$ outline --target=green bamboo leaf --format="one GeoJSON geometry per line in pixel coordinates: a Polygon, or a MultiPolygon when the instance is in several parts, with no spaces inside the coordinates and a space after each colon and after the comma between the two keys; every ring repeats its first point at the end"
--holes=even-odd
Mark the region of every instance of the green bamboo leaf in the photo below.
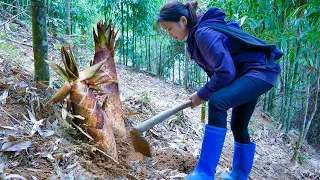
{"type": "Polygon", "coordinates": [[[299,7],[292,13],[291,13],[290,17],[295,18],[298,13],[299,13],[304,9],[309,6],[309,4],[305,4],[299,7]]]}
{"type": "Polygon", "coordinates": [[[283,37],[281,41],[281,48],[283,49],[287,49],[288,45],[287,44],[287,38],[285,37],[283,37]]]}
{"type": "Polygon", "coordinates": [[[56,73],[64,79],[64,80],[69,82],[69,77],[66,71],[60,66],[53,62],[49,61],[45,61],[56,73]]]}
{"type": "Polygon", "coordinates": [[[249,16],[243,16],[242,18],[241,16],[240,22],[240,26],[242,26],[247,18],[249,16]]]}
{"type": "Polygon", "coordinates": [[[306,17],[313,18],[319,18],[320,16],[320,10],[318,10],[316,11],[311,13],[307,15],[306,16],[306,17]]]}
{"type": "Polygon", "coordinates": [[[297,53],[293,62],[293,64],[297,63],[302,64],[300,63],[305,64],[308,62],[307,59],[303,58],[303,56],[307,51],[307,49],[306,48],[302,48],[297,52],[295,53],[297,53]]]}

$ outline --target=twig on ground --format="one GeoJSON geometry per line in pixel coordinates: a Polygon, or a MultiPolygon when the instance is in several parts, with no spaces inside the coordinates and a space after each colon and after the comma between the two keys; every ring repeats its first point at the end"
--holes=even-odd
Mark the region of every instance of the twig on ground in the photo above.
{"type": "Polygon", "coordinates": [[[81,127],[77,126],[74,122],[70,121],[72,124],[73,125],[83,134],[91,140],[93,141],[94,140],[90,135],[83,131],[81,127]]]}
{"type": "Polygon", "coordinates": [[[12,42],[16,43],[30,47],[34,47],[32,45],[21,42],[11,39],[7,38],[5,39],[8,40],[12,42]]]}
{"type": "Polygon", "coordinates": [[[101,150],[91,145],[85,143],[81,143],[81,145],[88,149],[92,149],[93,151],[97,151],[101,153],[112,160],[116,163],[119,164],[119,162],[107,154],[101,150]]]}
{"type": "Polygon", "coordinates": [[[5,113],[15,122],[17,122],[15,124],[23,125],[20,123],[22,122],[20,122],[6,111],[1,107],[0,106],[0,110],[1,110],[5,113]]]}

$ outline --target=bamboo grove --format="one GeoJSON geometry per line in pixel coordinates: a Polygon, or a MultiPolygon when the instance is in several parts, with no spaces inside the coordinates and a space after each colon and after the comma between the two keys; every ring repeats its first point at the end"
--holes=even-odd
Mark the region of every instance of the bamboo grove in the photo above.
{"type": "MultiPolygon", "coordinates": [[[[293,1],[281,0],[218,0],[214,1],[204,0],[200,1],[201,11],[204,11],[211,6],[217,6],[226,12],[228,18],[236,20],[248,32],[270,43],[275,43],[286,54],[280,61],[282,72],[275,88],[260,99],[259,104],[264,110],[272,115],[278,125],[287,133],[291,131],[299,132],[301,137],[296,147],[296,153],[291,160],[295,161],[299,155],[299,151],[305,139],[316,146],[316,142],[320,137],[320,112],[318,111],[320,102],[319,93],[319,79],[320,75],[319,64],[319,36],[320,12],[318,0],[297,0],[293,1]]],[[[209,80],[204,73],[189,57],[185,43],[176,42],[157,29],[155,21],[159,8],[167,1],[159,0],[105,0],[101,1],[95,0],[81,0],[77,1],[71,0],[46,0],[47,14],[47,30],[54,36],[63,38],[68,37],[72,39],[74,48],[94,48],[94,44],[90,33],[92,28],[98,21],[112,19],[120,31],[120,42],[115,59],[118,63],[161,76],[168,81],[181,85],[188,89],[194,91],[209,80]]],[[[16,16],[19,20],[30,21],[31,12],[30,0],[2,0],[1,4],[2,8],[16,16]]]]}

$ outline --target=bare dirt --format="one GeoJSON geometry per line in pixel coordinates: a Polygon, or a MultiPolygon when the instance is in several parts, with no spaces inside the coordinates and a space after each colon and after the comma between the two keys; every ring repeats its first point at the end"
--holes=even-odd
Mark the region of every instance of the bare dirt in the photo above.
{"type": "Polygon", "coordinates": [[[189,173],[193,170],[196,165],[197,161],[193,156],[189,155],[183,156],[179,154],[175,153],[165,152],[159,152],[155,154],[155,160],[154,167],[158,169],[164,170],[165,169],[175,169],[179,171],[180,172],[188,174],[189,173]]]}
{"type": "MultiPolygon", "coordinates": [[[[0,49],[0,147],[0,178],[10,177],[32,179],[183,179],[196,165],[200,150],[204,124],[200,120],[200,108],[187,109],[171,117],[144,134],[144,138],[151,144],[153,158],[146,158],[138,153],[134,153],[130,140],[117,140],[117,145],[119,160],[115,162],[90,146],[89,142],[79,140],[79,133],[62,118],[61,111],[62,104],[44,106],[45,102],[50,98],[59,86],[59,81],[56,74],[52,73],[50,87],[32,81],[33,63],[32,48],[23,44],[32,44],[30,27],[22,27],[18,24],[10,22],[6,24],[4,29],[0,29],[0,41],[2,45],[0,49]],[[32,132],[37,125],[37,121],[41,121],[40,131],[32,132]],[[7,147],[12,147],[16,144],[19,148],[12,151],[6,151],[7,147]],[[28,111],[34,115],[34,121],[32,121],[28,111]],[[26,142],[31,142],[30,146],[24,147],[26,142]],[[16,40],[14,42],[7,39],[16,40]]],[[[306,143],[303,147],[302,154],[297,164],[291,164],[290,159],[293,154],[294,146],[298,139],[298,135],[292,130],[288,135],[277,129],[278,125],[274,119],[257,108],[249,126],[252,140],[257,144],[254,166],[249,178],[254,180],[293,179],[320,179],[320,160],[318,152],[306,143]]],[[[187,91],[182,87],[155,76],[123,66],[118,64],[117,68],[123,108],[123,114],[128,130],[134,125],[162,111],[186,100],[191,93],[187,91]]],[[[231,167],[233,148],[233,137],[229,128],[220,162],[217,168],[217,174],[230,171],[231,167]]],[[[49,60],[60,62],[59,50],[53,44],[59,44],[59,41],[49,36],[49,60]]],[[[5,22],[7,17],[0,17],[0,23],[5,22]]],[[[86,54],[82,56],[92,57],[86,54]]]]}

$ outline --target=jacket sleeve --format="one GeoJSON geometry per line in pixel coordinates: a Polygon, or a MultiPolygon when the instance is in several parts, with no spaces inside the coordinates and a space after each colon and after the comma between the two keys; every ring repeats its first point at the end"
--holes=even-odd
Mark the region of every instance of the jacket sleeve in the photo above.
{"type": "Polygon", "coordinates": [[[221,33],[214,30],[208,27],[204,27],[198,29],[195,34],[196,42],[199,49],[204,59],[210,67],[209,67],[213,73],[209,82],[206,83],[203,87],[199,89],[197,93],[200,98],[207,101],[212,94],[216,91],[229,84],[235,77],[236,71],[233,60],[223,40],[226,36],[221,33]]]}

